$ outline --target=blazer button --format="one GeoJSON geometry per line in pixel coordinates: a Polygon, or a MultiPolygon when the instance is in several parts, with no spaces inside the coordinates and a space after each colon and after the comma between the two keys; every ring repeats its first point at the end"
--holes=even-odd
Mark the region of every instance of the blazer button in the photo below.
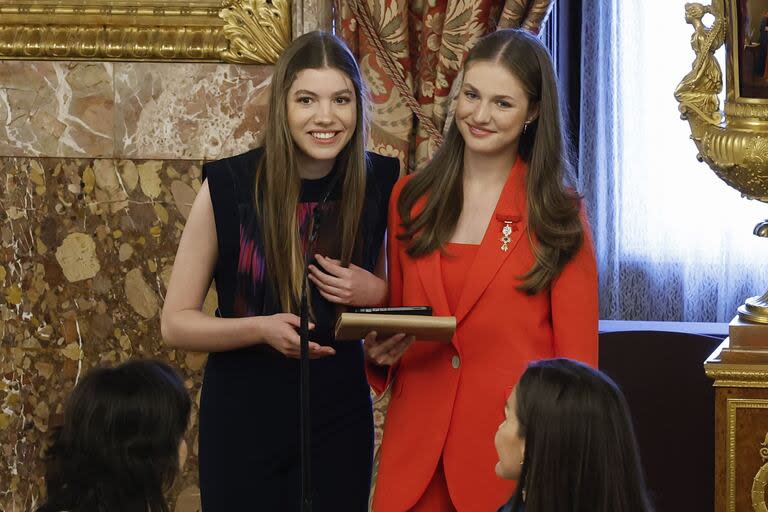
{"type": "Polygon", "coordinates": [[[452,366],[454,369],[458,369],[460,366],[460,360],[459,356],[455,355],[457,356],[453,356],[452,361],[452,366]]]}

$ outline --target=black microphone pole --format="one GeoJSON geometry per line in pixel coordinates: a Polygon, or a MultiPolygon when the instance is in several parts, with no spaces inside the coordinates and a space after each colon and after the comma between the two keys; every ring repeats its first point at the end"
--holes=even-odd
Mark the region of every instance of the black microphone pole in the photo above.
{"type": "Polygon", "coordinates": [[[311,442],[310,438],[311,430],[310,394],[309,379],[310,370],[309,359],[309,336],[308,277],[310,260],[319,231],[320,220],[322,212],[341,174],[337,173],[331,181],[323,198],[315,208],[311,217],[312,224],[308,227],[310,232],[305,250],[300,305],[300,326],[299,330],[300,340],[300,430],[301,440],[300,444],[301,476],[301,512],[312,512],[311,453],[311,442]]]}
{"type": "Polygon", "coordinates": [[[300,454],[301,460],[301,508],[301,512],[312,512],[311,458],[311,451],[310,432],[311,434],[309,383],[309,327],[308,288],[307,284],[308,278],[308,262],[305,261],[303,276],[301,300],[300,305],[300,414],[301,445],[300,454]]]}

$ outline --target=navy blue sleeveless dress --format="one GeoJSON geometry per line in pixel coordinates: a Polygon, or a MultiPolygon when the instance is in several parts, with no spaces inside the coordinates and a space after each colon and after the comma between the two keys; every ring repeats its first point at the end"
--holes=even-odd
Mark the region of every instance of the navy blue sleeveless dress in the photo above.
{"type": "MultiPolygon", "coordinates": [[[[264,344],[237,350],[210,354],[206,365],[200,403],[199,446],[200,481],[203,512],[280,511],[300,511],[299,406],[299,360],[286,357],[264,344]]],[[[372,409],[360,341],[334,341],[333,332],[338,307],[325,301],[312,285],[311,297],[316,326],[310,339],[335,348],[337,354],[310,362],[313,511],[366,512],[371,478],[373,439],[372,409]]],[[[202,178],[208,180],[215,217],[219,255],[214,274],[219,303],[218,317],[235,317],[282,313],[267,277],[260,240],[259,223],[254,210],[254,184],[256,164],[263,153],[260,148],[244,154],[205,164],[202,178]]],[[[372,272],[376,264],[386,230],[388,197],[399,172],[398,160],[368,153],[367,183],[358,244],[352,262],[372,272]]],[[[334,179],[336,170],[320,180],[303,180],[298,215],[301,227],[311,224],[302,220],[310,216],[326,194],[330,194],[323,210],[315,252],[335,258],[339,257],[338,208],[342,179],[334,179]]],[[[301,228],[302,241],[308,238],[307,228],[301,228]]]]}

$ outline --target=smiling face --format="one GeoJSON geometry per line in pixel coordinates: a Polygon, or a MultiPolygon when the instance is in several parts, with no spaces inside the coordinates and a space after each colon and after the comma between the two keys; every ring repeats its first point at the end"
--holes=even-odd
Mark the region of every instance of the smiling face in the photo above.
{"type": "Polygon", "coordinates": [[[334,68],[321,68],[317,69],[305,69],[298,72],[287,94],[287,119],[292,138],[298,149],[300,167],[315,167],[319,164],[326,164],[328,171],[341,151],[353,136],[357,122],[357,112],[355,90],[353,83],[346,74],[334,68]]]}
{"type": "Polygon", "coordinates": [[[491,156],[507,151],[517,151],[517,146],[524,127],[524,123],[532,121],[537,116],[537,107],[529,104],[529,99],[520,81],[502,65],[487,61],[477,61],[470,64],[465,71],[464,79],[457,104],[455,117],[458,128],[465,142],[465,151],[491,156]]]}
{"type": "Polygon", "coordinates": [[[505,404],[505,419],[499,426],[496,433],[494,441],[499,460],[494,468],[496,473],[500,478],[515,480],[520,477],[524,456],[525,438],[520,436],[520,427],[517,416],[516,410],[517,404],[516,395],[517,387],[511,393],[505,404]]]}

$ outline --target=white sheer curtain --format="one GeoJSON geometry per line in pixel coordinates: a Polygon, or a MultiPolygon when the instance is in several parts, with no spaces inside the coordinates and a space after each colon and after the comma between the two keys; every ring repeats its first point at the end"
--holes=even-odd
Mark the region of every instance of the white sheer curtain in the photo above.
{"type": "MultiPolygon", "coordinates": [[[[751,235],[754,224],[768,216],[768,204],[747,200],[716,177],[706,164],[696,161],[696,151],[686,122],[680,120],[673,91],[695,58],[690,46],[691,27],[684,22],[684,0],[584,0],[582,47],[583,53],[579,175],[595,237],[600,277],[601,318],[631,320],[707,321],[729,322],[745,297],[762,293],[768,286],[768,240],[751,235]]],[[[725,66],[722,53],[717,58],[725,66]]]]}

